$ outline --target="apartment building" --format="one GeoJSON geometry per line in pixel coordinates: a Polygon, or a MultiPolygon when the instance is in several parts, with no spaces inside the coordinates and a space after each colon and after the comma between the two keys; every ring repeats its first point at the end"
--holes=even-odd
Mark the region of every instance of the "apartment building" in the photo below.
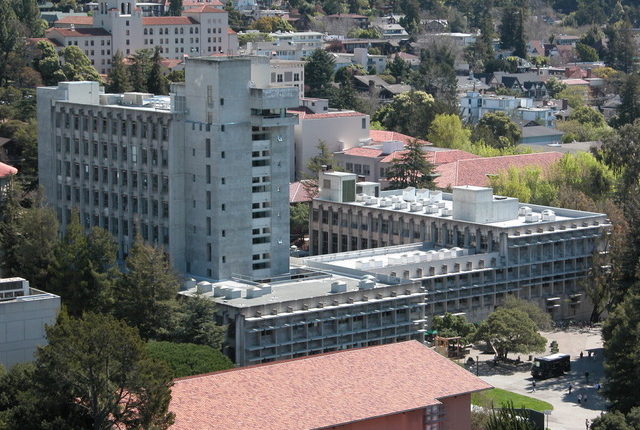
{"type": "Polygon", "coordinates": [[[205,3],[184,10],[182,16],[153,16],[149,10],[143,9],[148,3],[139,3],[134,0],[121,1],[115,0],[99,0],[91,18],[91,25],[78,27],[74,23],[68,24],[63,20],[55,24],[61,27],[47,30],[46,37],[62,47],[74,45],[82,49],[99,73],[108,73],[111,68],[111,59],[118,50],[125,56],[133,55],[138,50],[160,47],[163,58],[181,59],[187,56],[195,56],[221,54],[236,54],[238,45],[237,36],[228,26],[228,12],[205,3]]]}
{"type": "Polygon", "coordinates": [[[9,368],[15,364],[33,361],[37,347],[46,345],[45,325],[50,325],[55,323],[61,304],[59,296],[35,289],[30,287],[28,281],[22,278],[5,278],[0,280],[0,365],[9,368]]]}
{"type": "Polygon", "coordinates": [[[173,85],[170,96],[136,93],[106,94],[97,82],[62,82],[56,87],[38,87],[39,177],[50,205],[56,209],[61,225],[67,225],[72,207],[78,208],[84,227],[99,226],[108,229],[118,241],[120,259],[126,256],[137,231],[144,240],[165,246],[177,271],[214,279],[225,279],[233,274],[261,278],[288,272],[289,211],[288,206],[289,159],[296,117],[286,112],[287,108],[299,105],[297,89],[271,86],[269,58],[217,56],[185,59],[186,83],[173,85]]]}
{"type": "Polygon", "coordinates": [[[425,294],[420,285],[382,275],[374,276],[364,273],[354,275],[308,269],[303,266],[293,267],[291,275],[271,279],[268,284],[260,284],[237,277],[215,283],[192,281],[186,290],[179,293],[188,297],[197,294],[216,302],[217,322],[229,326],[224,351],[237,365],[249,365],[357,347],[376,345],[414,339],[423,341],[425,328],[425,294]]]}
{"type": "Polygon", "coordinates": [[[271,42],[256,42],[247,44],[247,52],[254,55],[267,56],[284,60],[296,60],[298,61],[310,56],[315,50],[323,48],[324,42],[323,33],[307,31],[309,32],[282,32],[270,33],[269,37],[275,40],[271,42]]]}
{"type": "MultiPolygon", "coordinates": [[[[427,289],[427,315],[447,312],[464,312],[473,321],[482,320],[506,294],[514,294],[538,302],[540,306],[551,311],[554,318],[577,318],[588,314],[589,308],[580,282],[587,274],[591,264],[591,255],[598,247],[598,240],[609,226],[606,215],[602,214],[518,203],[518,199],[493,195],[491,188],[467,186],[454,187],[452,194],[435,191],[410,189],[379,192],[379,183],[356,183],[356,175],[342,172],[323,172],[320,177],[320,194],[312,203],[310,250],[312,254],[323,254],[309,259],[343,270],[345,265],[338,262],[353,258],[352,268],[376,276],[380,274],[420,283],[427,289]],[[393,245],[409,245],[417,241],[422,245],[394,250],[393,245]],[[383,254],[399,252],[397,260],[383,254]]],[[[317,269],[329,269],[323,265],[317,269]]]]}
{"type": "Polygon", "coordinates": [[[211,430],[223,428],[229,430],[308,429],[365,430],[469,430],[471,426],[471,393],[493,388],[460,366],[420,343],[412,341],[334,353],[177,379],[171,388],[171,401],[169,410],[175,414],[174,430],[211,430]]]}
{"type": "Polygon", "coordinates": [[[522,124],[526,124],[532,122],[536,122],[546,127],[553,127],[555,124],[555,111],[549,107],[534,107],[532,98],[522,98],[510,96],[500,96],[485,94],[481,94],[477,92],[469,92],[459,98],[460,110],[462,118],[466,121],[477,123],[485,114],[490,113],[502,112],[511,117],[516,121],[522,124]]]}

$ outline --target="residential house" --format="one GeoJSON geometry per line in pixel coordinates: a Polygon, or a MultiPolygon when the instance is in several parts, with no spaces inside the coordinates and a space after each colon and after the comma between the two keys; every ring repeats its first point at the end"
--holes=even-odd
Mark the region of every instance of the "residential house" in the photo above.
{"type": "Polygon", "coordinates": [[[520,144],[527,145],[540,145],[559,144],[562,140],[563,132],[551,127],[536,125],[529,126],[521,127],[521,135],[520,144]]]}
{"type": "Polygon", "coordinates": [[[459,97],[461,115],[463,119],[472,123],[477,123],[485,114],[489,113],[502,112],[521,124],[527,124],[531,122],[541,123],[546,126],[553,126],[555,123],[555,118],[553,110],[548,107],[534,107],[532,98],[521,98],[510,96],[499,96],[487,94],[481,94],[477,92],[470,92],[459,97]]]}
{"type": "Polygon", "coordinates": [[[364,92],[368,92],[370,96],[378,98],[381,102],[390,101],[395,96],[409,91],[413,88],[409,85],[403,84],[391,84],[386,81],[377,75],[357,75],[353,77],[354,87],[357,91],[364,92]]]}
{"type": "Polygon", "coordinates": [[[360,65],[367,71],[371,70],[375,71],[375,74],[382,74],[386,68],[388,59],[386,55],[373,55],[368,53],[368,49],[364,48],[355,48],[353,54],[345,53],[330,53],[334,57],[335,63],[334,68],[336,71],[343,67],[351,65],[360,65]]]}

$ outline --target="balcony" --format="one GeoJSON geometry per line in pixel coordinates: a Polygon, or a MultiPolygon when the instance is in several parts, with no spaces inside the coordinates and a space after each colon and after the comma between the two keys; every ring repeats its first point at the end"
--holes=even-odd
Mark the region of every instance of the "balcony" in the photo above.
{"type": "Polygon", "coordinates": [[[298,124],[298,117],[295,115],[286,113],[285,109],[280,109],[280,112],[275,112],[275,109],[263,110],[252,109],[251,124],[252,126],[267,127],[271,127],[292,126],[298,124]]]}
{"type": "Polygon", "coordinates": [[[260,109],[258,110],[269,109],[293,108],[299,106],[299,89],[294,87],[288,88],[283,87],[279,88],[250,88],[250,107],[253,109],[260,109]]]}

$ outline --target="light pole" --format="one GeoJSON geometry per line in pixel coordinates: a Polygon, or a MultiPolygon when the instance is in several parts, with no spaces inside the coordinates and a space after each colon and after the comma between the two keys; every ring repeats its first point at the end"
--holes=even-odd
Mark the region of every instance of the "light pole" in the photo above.
{"type": "Polygon", "coordinates": [[[476,356],[476,376],[479,376],[479,356],[476,356]]]}

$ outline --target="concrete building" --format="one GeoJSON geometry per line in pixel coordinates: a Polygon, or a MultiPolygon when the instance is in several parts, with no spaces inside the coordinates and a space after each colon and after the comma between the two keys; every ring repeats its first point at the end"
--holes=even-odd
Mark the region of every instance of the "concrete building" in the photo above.
{"type": "MultiPolygon", "coordinates": [[[[318,155],[318,146],[320,142],[324,142],[330,152],[338,152],[370,142],[369,127],[370,119],[369,115],[354,111],[329,109],[327,99],[309,99],[302,99],[302,106],[297,109],[289,111],[298,116],[299,122],[294,128],[295,138],[295,157],[292,161],[292,174],[296,178],[300,179],[311,173],[306,167],[310,158],[318,155]]],[[[296,180],[292,176],[291,181],[296,180]]]]}
{"type": "Polygon", "coordinates": [[[482,94],[477,92],[469,92],[459,97],[460,110],[463,120],[476,123],[487,113],[491,113],[502,112],[511,117],[516,121],[522,124],[526,124],[532,122],[538,122],[547,127],[553,127],[555,124],[555,111],[549,107],[534,107],[533,99],[529,98],[521,98],[510,96],[499,96],[486,94],[482,94]]]}
{"type": "Polygon", "coordinates": [[[239,365],[247,365],[292,358],[350,348],[375,345],[413,339],[423,340],[425,317],[425,293],[419,283],[411,283],[384,275],[372,276],[366,273],[346,274],[293,267],[291,275],[279,278],[272,278],[269,284],[258,284],[238,277],[215,283],[201,282],[180,293],[189,296],[199,293],[215,302],[218,315],[217,323],[229,325],[224,352],[239,365]]]}
{"type": "Polygon", "coordinates": [[[428,315],[446,312],[464,312],[472,322],[485,318],[506,294],[514,294],[537,302],[557,319],[583,317],[590,312],[580,281],[587,275],[598,240],[609,225],[606,215],[566,209],[520,204],[517,199],[492,195],[492,188],[466,186],[453,188],[452,194],[435,191],[410,189],[378,192],[375,183],[356,183],[356,174],[325,172],[320,177],[320,195],[312,203],[312,215],[310,221],[310,253],[324,255],[304,262],[310,265],[314,262],[324,264],[313,268],[343,270],[345,260],[355,260],[346,265],[375,276],[384,275],[419,283],[427,289],[428,315]],[[393,245],[408,245],[397,248],[393,245]]]}
{"type": "Polygon", "coordinates": [[[330,54],[334,57],[335,63],[334,69],[336,71],[343,67],[346,67],[352,65],[359,65],[368,71],[373,69],[377,75],[383,73],[386,68],[388,59],[386,55],[377,55],[369,54],[367,48],[355,48],[353,53],[334,53],[330,54]]]}
{"type": "Polygon", "coordinates": [[[0,280],[0,365],[9,368],[15,364],[33,361],[35,352],[38,346],[46,345],[45,325],[54,324],[60,308],[60,296],[48,293],[29,287],[29,282],[21,278],[6,278],[0,280]]]}
{"type": "Polygon", "coordinates": [[[247,53],[262,56],[267,56],[283,60],[300,60],[311,55],[317,49],[322,49],[324,44],[323,34],[318,32],[282,32],[270,33],[269,36],[275,40],[272,42],[251,42],[247,44],[247,53]]]}
{"type": "Polygon", "coordinates": [[[413,341],[340,352],[246,368],[242,368],[177,379],[172,387],[170,409],[175,415],[174,430],[212,429],[243,430],[322,429],[358,430],[471,430],[471,393],[493,388],[458,365],[417,342],[413,341]]]}
{"type": "Polygon", "coordinates": [[[270,63],[271,69],[271,84],[280,87],[294,87],[298,89],[300,99],[304,98],[304,61],[271,59],[270,63]]]}
{"type": "Polygon", "coordinates": [[[206,4],[185,9],[182,16],[157,16],[155,9],[144,9],[149,3],[139,3],[134,0],[99,0],[92,16],[81,20],[75,17],[68,24],[66,20],[57,21],[56,26],[60,27],[47,30],[46,37],[62,47],[73,45],[82,49],[99,73],[108,73],[111,68],[111,59],[118,50],[127,57],[142,49],[153,49],[158,45],[164,58],[179,59],[189,56],[237,53],[238,46],[237,35],[228,27],[228,14],[225,10],[206,4]],[[84,22],[91,20],[90,27],[84,22]]]}
{"type": "Polygon", "coordinates": [[[141,93],[105,94],[96,82],[64,82],[55,87],[38,87],[39,177],[50,205],[55,208],[62,226],[67,225],[72,207],[78,207],[84,227],[98,226],[108,229],[117,240],[120,258],[126,256],[137,231],[147,241],[165,246],[177,271],[215,279],[225,279],[234,274],[260,278],[288,272],[288,248],[289,226],[288,193],[290,152],[293,140],[293,126],[298,120],[285,109],[298,105],[298,89],[270,86],[270,59],[262,57],[202,57],[185,59],[186,82],[172,86],[171,96],[156,96],[141,93]]]}

